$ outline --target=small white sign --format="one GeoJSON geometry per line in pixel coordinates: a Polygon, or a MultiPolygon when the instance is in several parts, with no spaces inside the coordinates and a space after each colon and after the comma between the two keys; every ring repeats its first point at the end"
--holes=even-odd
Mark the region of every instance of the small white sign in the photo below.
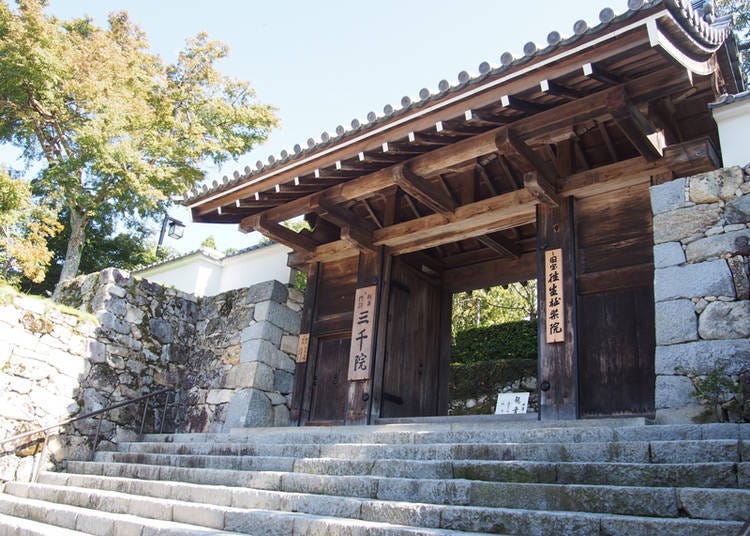
{"type": "Polygon", "coordinates": [[[530,392],[521,392],[517,393],[499,393],[496,406],[495,414],[525,414],[527,411],[529,396],[530,392]]]}

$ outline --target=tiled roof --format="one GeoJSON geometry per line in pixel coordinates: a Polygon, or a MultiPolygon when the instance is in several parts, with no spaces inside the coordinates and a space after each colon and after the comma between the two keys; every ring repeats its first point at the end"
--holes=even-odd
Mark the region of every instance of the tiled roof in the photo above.
{"type": "Polygon", "coordinates": [[[220,252],[211,248],[204,247],[181,254],[173,256],[163,260],[144,266],[132,272],[137,273],[160,266],[168,264],[194,255],[199,254],[205,255],[216,260],[221,260],[245,254],[249,252],[262,249],[276,244],[276,242],[266,240],[245,248],[226,254],[220,252]]]}
{"type": "Polygon", "coordinates": [[[220,181],[214,180],[211,185],[204,185],[185,194],[183,204],[191,205],[211,196],[254,181],[284,166],[293,165],[307,157],[359,135],[364,134],[382,125],[454,94],[459,95],[486,80],[523,65],[536,58],[551,55],[557,50],[589,36],[599,34],[612,25],[634,17],[641,11],[661,6],[669,10],[682,27],[702,46],[714,48],[719,46],[726,38],[730,31],[731,17],[724,17],[708,23],[704,19],[703,14],[693,8],[693,3],[688,0],[628,0],[626,12],[616,15],[613,9],[608,7],[601,10],[598,24],[592,27],[584,20],[579,20],[573,24],[573,34],[564,39],[558,31],[548,33],[546,45],[540,46],[533,42],[527,42],[523,48],[524,55],[516,58],[508,51],[500,55],[500,65],[493,65],[486,60],[477,67],[478,73],[473,74],[462,70],[457,77],[458,82],[454,84],[445,79],[440,81],[436,90],[424,88],[419,91],[417,99],[406,95],[401,99],[399,108],[389,104],[384,106],[381,114],[371,111],[367,114],[365,123],[353,118],[349,127],[338,125],[334,133],[322,132],[318,139],[308,138],[305,147],[297,143],[291,150],[284,150],[278,155],[269,155],[267,162],[257,161],[255,170],[246,165],[244,172],[235,171],[232,178],[225,177],[220,181]]]}

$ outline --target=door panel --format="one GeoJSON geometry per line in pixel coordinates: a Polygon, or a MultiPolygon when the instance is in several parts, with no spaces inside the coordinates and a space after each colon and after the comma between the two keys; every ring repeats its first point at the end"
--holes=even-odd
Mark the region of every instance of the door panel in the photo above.
{"type": "Polygon", "coordinates": [[[386,350],[384,362],[384,375],[382,391],[381,417],[407,417],[436,415],[438,410],[439,345],[440,307],[440,289],[400,259],[394,259],[390,289],[386,350]]]}
{"type": "Polygon", "coordinates": [[[655,341],[654,317],[652,224],[648,182],[616,192],[594,196],[577,201],[575,213],[577,235],[578,317],[578,341],[579,412],[582,417],[651,414],[654,409],[655,368],[654,363],[655,341]]]}
{"type": "Polygon", "coordinates": [[[310,421],[343,423],[345,418],[347,393],[347,368],[350,343],[351,338],[347,336],[342,338],[327,338],[318,340],[318,344],[311,393],[310,421]]]}

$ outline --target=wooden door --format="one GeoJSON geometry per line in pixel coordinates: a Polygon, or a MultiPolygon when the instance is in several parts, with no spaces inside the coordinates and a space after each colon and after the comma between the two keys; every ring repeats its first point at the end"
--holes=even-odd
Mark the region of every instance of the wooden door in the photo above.
{"type": "Polygon", "coordinates": [[[655,369],[654,364],[655,339],[653,279],[652,226],[648,182],[612,193],[604,194],[580,200],[576,203],[578,322],[578,341],[579,409],[581,417],[624,415],[648,415],[654,412],[655,369]]]}
{"type": "Polygon", "coordinates": [[[310,411],[309,421],[323,423],[343,423],[345,417],[348,382],[347,381],[347,370],[350,341],[350,336],[343,337],[318,339],[318,346],[316,350],[315,369],[312,377],[310,411]]]}
{"type": "Polygon", "coordinates": [[[440,327],[440,286],[431,281],[397,257],[393,263],[390,285],[386,348],[381,399],[381,417],[399,417],[432,416],[437,414],[439,397],[440,327]]]}

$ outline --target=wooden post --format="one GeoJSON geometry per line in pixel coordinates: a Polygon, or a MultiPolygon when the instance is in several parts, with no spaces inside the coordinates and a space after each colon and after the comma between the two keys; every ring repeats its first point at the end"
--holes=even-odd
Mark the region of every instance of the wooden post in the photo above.
{"type": "Polygon", "coordinates": [[[358,314],[357,305],[355,300],[354,326],[358,326],[358,321],[366,315],[368,324],[368,337],[373,337],[368,341],[360,341],[357,337],[357,328],[353,329],[351,341],[353,351],[359,348],[360,343],[367,342],[368,353],[366,362],[358,364],[357,357],[357,352],[350,352],[350,364],[349,377],[359,378],[349,380],[346,417],[346,424],[368,424],[373,398],[373,386],[376,374],[379,336],[380,328],[385,329],[386,324],[380,322],[380,313],[382,305],[382,277],[385,260],[385,247],[379,247],[376,252],[362,252],[359,256],[359,264],[357,278],[357,294],[364,295],[363,291],[367,288],[366,294],[375,301],[369,309],[363,309],[362,314],[358,314]],[[367,366],[364,375],[361,364],[367,366]]]}
{"type": "Polygon", "coordinates": [[[296,360],[294,384],[292,394],[292,403],[290,423],[298,426],[309,420],[309,397],[306,392],[311,384],[307,377],[313,372],[308,367],[311,333],[317,294],[317,284],[320,267],[320,263],[313,263],[307,267],[308,280],[304,298],[298,349],[296,360]]]}
{"type": "Polygon", "coordinates": [[[539,337],[538,381],[540,390],[540,420],[556,420],[577,419],[578,413],[577,330],[576,325],[575,239],[573,219],[573,197],[561,198],[559,207],[540,204],[537,208],[537,258],[539,337]],[[555,319],[546,318],[548,312],[557,310],[548,306],[559,290],[563,300],[561,333],[549,334],[551,330],[557,332],[557,325],[553,325],[555,319]],[[552,272],[562,269],[558,274],[563,281],[549,281],[545,274],[552,268],[544,263],[551,258],[544,252],[560,250],[559,266],[553,266],[552,272]]]}
{"type": "Polygon", "coordinates": [[[442,285],[440,303],[440,357],[438,378],[437,409],[437,415],[448,415],[449,405],[449,390],[450,374],[452,311],[452,300],[453,292],[444,285],[442,285]]]}

